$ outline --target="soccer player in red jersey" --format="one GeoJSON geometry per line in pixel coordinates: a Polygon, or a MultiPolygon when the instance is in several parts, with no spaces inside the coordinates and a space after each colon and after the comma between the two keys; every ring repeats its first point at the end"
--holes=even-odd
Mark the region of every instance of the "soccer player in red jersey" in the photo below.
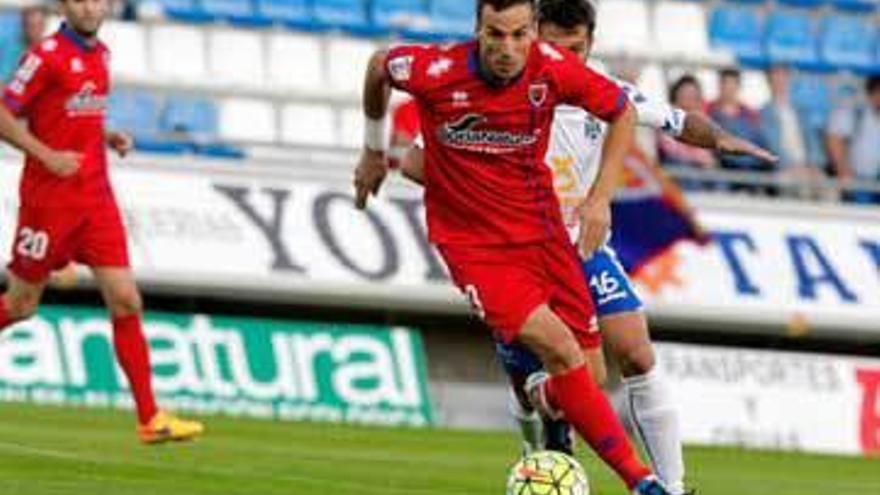
{"type": "Polygon", "coordinates": [[[132,139],[124,133],[105,131],[104,123],[110,87],[109,70],[109,49],[96,38],[98,30],[109,9],[108,0],[58,0],[65,22],[58,31],[35,46],[24,56],[20,67],[3,93],[3,103],[0,107],[0,137],[25,152],[27,156],[21,183],[18,224],[12,248],[12,260],[8,268],[8,289],[0,298],[0,331],[35,313],[51,272],[75,261],[91,267],[112,318],[114,346],[117,358],[129,381],[137,410],[139,439],[147,444],[189,439],[201,434],[204,427],[198,422],[182,420],[157,408],[152,387],[148,345],[142,329],[142,302],[129,263],[125,230],[109,179],[105,146],[109,145],[122,157],[132,149],[132,139]],[[17,122],[15,116],[28,118],[27,129],[17,122]]]}
{"type": "Polygon", "coordinates": [[[519,341],[536,353],[552,376],[546,388],[547,399],[636,493],[658,495],[669,493],[637,456],[612,408],[587,368],[582,348],[595,349],[600,344],[595,315],[575,248],[566,237],[550,169],[543,164],[555,107],[564,103],[580,107],[610,123],[598,179],[582,205],[580,249],[589,255],[604,242],[610,223],[610,203],[635,126],[635,114],[619,86],[587,68],[575,54],[536,40],[535,9],[531,0],[477,0],[477,40],[446,46],[403,46],[373,55],[365,81],[364,104],[367,119],[365,147],[355,174],[358,207],[365,207],[369,195],[377,192],[387,172],[383,129],[391,87],[410,93],[418,103],[425,145],[425,199],[430,240],[437,246],[455,282],[502,341],[519,341]]]}

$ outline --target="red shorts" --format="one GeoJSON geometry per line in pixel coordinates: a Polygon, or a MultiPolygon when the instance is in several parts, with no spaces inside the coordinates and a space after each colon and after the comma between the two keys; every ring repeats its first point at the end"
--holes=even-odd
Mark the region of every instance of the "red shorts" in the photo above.
{"type": "Polygon", "coordinates": [[[7,267],[14,275],[29,283],[39,283],[47,280],[51,271],[62,268],[72,261],[92,267],[129,267],[129,261],[125,228],[115,201],[109,200],[93,206],[81,208],[50,206],[21,206],[19,210],[18,225],[12,248],[12,260],[7,267]]]}
{"type": "Polygon", "coordinates": [[[572,244],[567,239],[510,245],[474,246],[440,245],[439,250],[449,269],[454,282],[468,297],[475,310],[506,344],[514,341],[527,319],[537,307],[545,303],[568,325],[583,348],[594,349],[601,344],[594,308],[577,253],[572,244]]]}

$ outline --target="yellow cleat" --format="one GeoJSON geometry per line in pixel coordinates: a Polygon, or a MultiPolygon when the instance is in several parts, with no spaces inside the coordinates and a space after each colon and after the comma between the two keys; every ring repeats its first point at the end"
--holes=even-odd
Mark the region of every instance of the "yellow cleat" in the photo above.
{"type": "Polygon", "coordinates": [[[159,411],[151,420],[148,424],[138,426],[137,431],[141,442],[145,444],[157,444],[172,441],[185,441],[192,440],[204,432],[204,427],[202,423],[195,421],[180,419],[173,415],[163,411],[159,411]]]}

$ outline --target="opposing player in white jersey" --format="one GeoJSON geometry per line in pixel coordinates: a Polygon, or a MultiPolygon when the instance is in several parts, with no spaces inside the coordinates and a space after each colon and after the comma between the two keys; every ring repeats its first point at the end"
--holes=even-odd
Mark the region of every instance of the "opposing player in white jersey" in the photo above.
{"type": "MultiPolygon", "coordinates": [[[[681,440],[676,409],[664,380],[655,369],[655,358],[642,305],[627,275],[609,246],[605,245],[591,253],[583,253],[583,268],[599,318],[599,325],[608,348],[620,364],[629,415],[657,473],[673,494],[684,494],[684,466],[681,440]]],[[[603,122],[578,108],[558,107],[555,113],[550,145],[544,162],[554,170],[556,187],[565,220],[574,242],[579,238],[578,211],[596,178],[606,128],[603,122]]],[[[511,411],[520,424],[526,444],[534,449],[547,448],[571,452],[569,427],[550,410],[543,399],[544,374],[539,359],[523,347],[497,343],[498,355],[511,380],[511,411]],[[535,406],[544,412],[543,420],[534,410],[535,406]]],[[[776,161],[769,152],[725,132],[704,116],[685,112],[647,97],[630,84],[618,83],[626,91],[637,112],[640,125],[661,130],[689,144],[735,154],[749,154],[768,161],[776,161]]],[[[542,38],[574,51],[586,60],[591,48],[595,23],[595,10],[587,0],[540,0],[538,4],[539,31],[542,38]]],[[[419,149],[415,147],[402,167],[403,174],[418,182],[422,181],[423,165],[419,149]]],[[[586,351],[593,376],[603,382],[607,373],[601,351],[586,351]]]]}

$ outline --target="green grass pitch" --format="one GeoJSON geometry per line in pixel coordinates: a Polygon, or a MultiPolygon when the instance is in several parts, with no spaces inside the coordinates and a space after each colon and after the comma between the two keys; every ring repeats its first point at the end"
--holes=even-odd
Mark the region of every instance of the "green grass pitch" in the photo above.
{"type": "MultiPolygon", "coordinates": [[[[145,448],[136,443],[131,415],[123,412],[69,409],[0,403],[0,492],[4,495],[381,495],[503,495],[507,469],[516,459],[518,443],[514,434],[366,428],[317,424],[282,423],[231,418],[207,418],[208,434],[198,442],[145,448]]],[[[726,449],[691,448],[687,453],[692,483],[702,495],[880,495],[880,460],[749,452],[726,449]]],[[[593,494],[625,494],[624,488],[592,456],[580,457],[590,475],[593,494]]]]}

